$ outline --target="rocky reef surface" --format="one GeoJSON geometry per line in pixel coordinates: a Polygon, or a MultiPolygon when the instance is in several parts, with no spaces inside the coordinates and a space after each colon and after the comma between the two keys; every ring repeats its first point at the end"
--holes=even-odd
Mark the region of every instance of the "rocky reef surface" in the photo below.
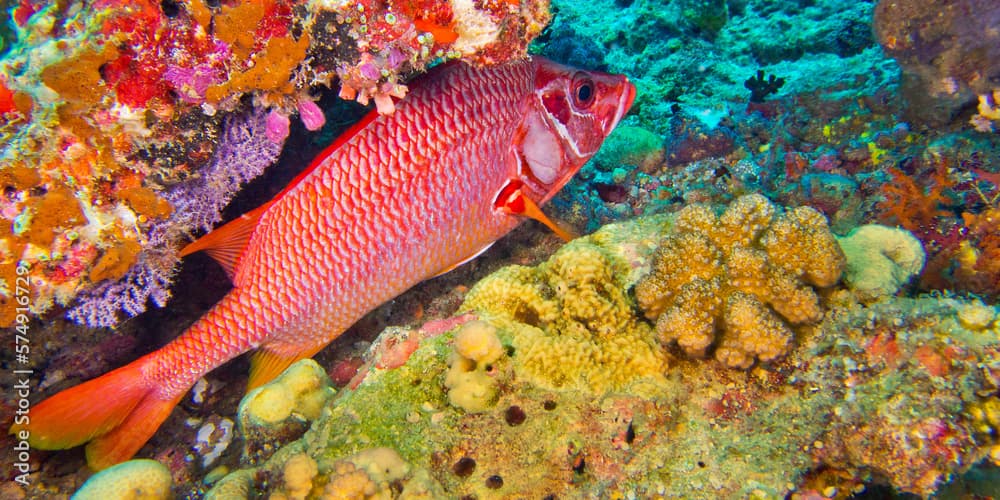
{"type": "Polygon", "coordinates": [[[450,497],[455,498],[786,498],[844,497],[864,491],[866,482],[881,481],[901,490],[926,497],[985,457],[1000,455],[996,432],[1000,370],[1000,327],[997,309],[975,300],[952,298],[883,298],[865,306],[849,287],[837,286],[822,291],[822,321],[789,327],[797,338],[769,363],[740,371],[657,343],[628,291],[651,268],[657,242],[674,222],[656,218],[611,225],[567,245],[540,265],[504,267],[472,288],[458,317],[408,331],[386,330],[368,353],[368,359],[405,358],[405,362],[371,364],[358,375],[363,378],[336,395],[302,438],[283,447],[267,460],[225,476],[209,493],[208,498],[229,498],[264,491],[276,498],[450,497]],[[575,281],[564,281],[560,270],[567,261],[576,263],[575,281]],[[419,338],[411,349],[400,347],[419,338]]]}

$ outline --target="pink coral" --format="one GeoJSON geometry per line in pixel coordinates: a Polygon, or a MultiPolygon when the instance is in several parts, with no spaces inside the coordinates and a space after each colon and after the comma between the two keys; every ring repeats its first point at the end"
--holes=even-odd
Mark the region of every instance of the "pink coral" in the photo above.
{"type": "Polygon", "coordinates": [[[311,100],[307,99],[300,99],[298,102],[298,110],[302,121],[307,130],[315,131],[323,127],[326,121],[324,114],[317,104],[311,100]]]}
{"type": "Polygon", "coordinates": [[[289,134],[290,122],[288,116],[279,110],[275,109],[268,114],[266,120],[266,135],[269,140],[274,143],[283,143],[289,134]]]}

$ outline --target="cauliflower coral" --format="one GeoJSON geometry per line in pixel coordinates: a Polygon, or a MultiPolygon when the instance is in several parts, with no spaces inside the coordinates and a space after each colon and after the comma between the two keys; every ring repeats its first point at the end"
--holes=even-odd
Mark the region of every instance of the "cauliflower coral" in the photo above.
{"type": "Polygon", "coordinates": [[[720,216],[708,205],[690,205],[681,210],[654,255],[651,272],[635,286],[635,296],[647,318],[655,319],[658,338],[665,343],[676,342],[687,355],[703,356],[714,346],[715,358],[730,367],[748,368],[757,360],[771,362],[789,351],[793,336],[790,326],[817,322],[823,315],[814,287],[822,288],[837,284],[845,265],[844,256],[822,215],[810,207],[800,207],[782,213],[762,195],[750,195],[734,200],[720,216]]]}

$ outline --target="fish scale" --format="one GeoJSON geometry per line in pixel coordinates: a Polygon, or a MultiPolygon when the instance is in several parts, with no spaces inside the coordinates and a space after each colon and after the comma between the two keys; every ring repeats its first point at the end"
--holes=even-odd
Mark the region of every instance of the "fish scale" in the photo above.
{"type": "Polygon", "coordinates": [[[96,469],[130,458],[151,436],[195,380],[231,358],[255,348],[249,387],[254,387],[271,379],[292,362],[313,355],[366,313],[423,280],[444,272],[479,253],[530,215],[556,228],[536,207],[552,196],[594,153],[632,103],[635,88],[623,77],[575,70],[538,58],[486,68],[454,63],[441,66],[413,84],[392,115],[370,115],[319,156],[309,168],[271,202],[235,220],[186,247],[181,255],[204,249],[224,265],[235,287],[172,343],[128,365],[56,395],[32,408],[31,445],[52,450],[87,443],[88,462],[96,469]],[[101,407],[86,404],[99,394],[109,395],[101,407]]]}

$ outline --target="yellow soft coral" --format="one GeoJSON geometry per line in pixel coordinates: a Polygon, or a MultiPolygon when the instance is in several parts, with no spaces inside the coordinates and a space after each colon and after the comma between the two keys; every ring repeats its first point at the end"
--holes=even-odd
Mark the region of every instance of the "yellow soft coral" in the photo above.
{"type": "Polygon", "coordinates": [[[837,283],[844,267],[844,257],[822,215],[809,207],[800,207],[782,214],[762,195],[747,195],[736,200],[719,216],[707,205],[692,205],[681,210],[654,256],[650,274],[635,286],[636,299],[648,318],[656,320],[656,332],[662,342],[676,342],[688,355],[703,356],[715,344],[715,357],[728,366],[744,368],[751,366],[755,360],[772,361],[787,352],[792,340],[791,325],[815,322],[823,317],[818,298],[812,287],[827,287],[837,283]]]}
{"type": "Polygon", "coordinates": [[[462,310],[475,310],[512,336],[514,368],[518,377],[541,387],[585,390],[600,394],[612,390],[641,390],[643,383],[662,381],[666,363],[665,353],[657,347],[650,327],[634,315],[632,302],[627,294],[629,267],[624,260],[596,243],[600,234],[570,242],[546,262],[536,267],[512,266],[502,269],[479,283],[470,291],[462,310]]]}

